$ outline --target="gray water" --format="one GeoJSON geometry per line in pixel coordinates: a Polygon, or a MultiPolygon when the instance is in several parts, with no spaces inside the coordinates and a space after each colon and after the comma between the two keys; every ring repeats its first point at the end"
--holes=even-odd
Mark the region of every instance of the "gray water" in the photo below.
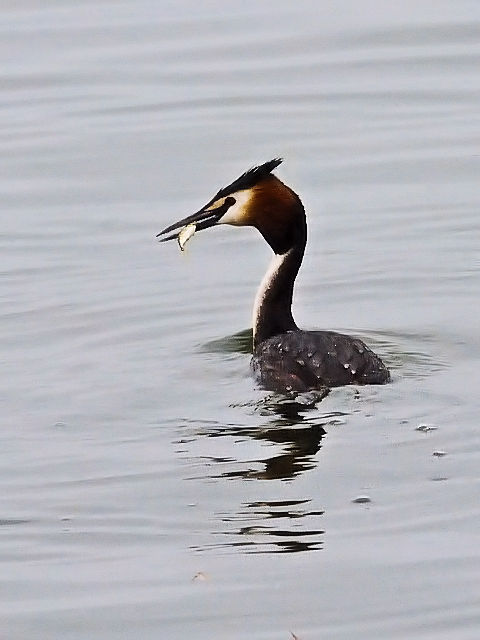
{"type": "Polygon", "coordinates": [[[289,639],[474,639],[480,637],[479,334],[480,9],[477,2],[241,2],[96,2],[6,0],[0,8],[1,369],[0,498],[1,638],[96,638],[289,639]],[[311,397],[287,398],[260,391],[249,376],[248,331],[254,291],[270,258],[268,247],[252,229],[218,228],[196,235],[183,256],[175,245],[157,245],[154,235],[169,223],[193,212],[246,168],[279,155],[286,159],[277,174],[302,195],[308,214],[310,238],[296,291],[295,314],[301,327],[345,330],[366,339],[390,365],[394,381],[385,387],[338,388],[316,405],[311,397]]]}

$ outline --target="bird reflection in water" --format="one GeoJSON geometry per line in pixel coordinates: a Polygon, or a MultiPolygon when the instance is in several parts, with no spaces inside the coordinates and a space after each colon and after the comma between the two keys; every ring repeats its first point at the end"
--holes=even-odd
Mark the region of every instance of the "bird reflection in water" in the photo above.
{"type": "MultiPolygon", "coordinates": [[[[229,447],[229,456],[200,455],[187,458],[189,468],[197,471],[191,479],[212,481],[221,479],[250,481],[259,480],[274,480],[291,481],[300,474],[314,468],[317,463],[315,458],[322,445],[322,440],[326,433],[325,427],[336,424],[343,414],[336,412],[319,416],[313,409],[327,395],[326,391],[294,396],[269,396],[248,407],[256,414],[267,420],[262,424],[256,425],[222,424],[214,422],[191,422],[183,424],[181,444],[200,444],[204,438],[232,438],[236,447],[229,447]],[[236,459],[230,456],[233,450],[243,452],[242,442],[247,445],[253,440],[267,442],[281,447],[280,451],[272,456],[253,459],[236,459]]],[[[193,547],[197,551],[222,548],[234,548],[245,553],[288,553],[321,549],[323,530],[318,521],[324,512],[313,507],[311,497],[295,500],[258,500],[250,503],[242,503],[236,511],[215,513],[215,523],[221,522],[220,531],[216,525],[215,537],[220,536],[214,543],[193,547]]],[[[215,447],[207,446],[209,450],[215,447]]]]}
{"type": "MultiPolygon", "coordinates": [[[[230,478],[239,477],[247,479],[291,479],[303,472],[314,468],[315,464],[314,457],[321,447],[321,441],[326,432],[322,424],[312,420],[306,420],[303,413],[314,406],[293,399],[283,398],[269,398],[262,403],[261,408],[263,414],[267,412],[277,414],[264,426],[247,428],[247,434],[242,427],[243,434],[255,440],[262,440],[282,446],[283,452],[261,460],[254,461],[261,466],[224,471],[219,476],[230,478]]],[[[317,400],[322,399],[326,394],[318,395],[317,400]]]]}

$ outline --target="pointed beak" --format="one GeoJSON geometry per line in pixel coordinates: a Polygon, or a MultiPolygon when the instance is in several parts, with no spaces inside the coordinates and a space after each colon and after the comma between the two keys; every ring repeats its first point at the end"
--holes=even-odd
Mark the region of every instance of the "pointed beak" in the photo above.
{"type": "Polygon", "coordinates": [[[176,239],[184,226],[195,223],[197,232],[213,226],[219,221],[229,208],[235,201],[233,198],[227,197],[221,206],[209,209],[210,203],[197,212],[168,226],[156,235],[160,242],[176,239]]]}

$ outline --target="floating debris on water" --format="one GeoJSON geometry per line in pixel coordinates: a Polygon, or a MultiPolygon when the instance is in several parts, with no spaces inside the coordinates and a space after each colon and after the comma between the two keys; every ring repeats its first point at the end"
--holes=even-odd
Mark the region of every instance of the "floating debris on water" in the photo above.
{"type": "Polygon", "coordinates": [[[438,429],[438,427],[432,424],[420,424],[414,429],[417,431],[424,432],[428,432],[433,431],[438,429]]]}
{"type": "Polygon", "coordinates": [[[442,450],[435,450],[432,454],[433,456],[438,457],[443,457],[447,455],[447,452],[442,450]]]}
{"type": "Polygon", "coordinates": [[[185,251],[184,250],[186,244],[196,232],[196,224],[192,223],[183,227],[180,231],[177,238],[178,244],[181,251],[185,251]]]}
{"type": "Polygon", "coordinates": [[[352,503],[359,504],[371,503],[372,501],[370,497],[365,495],[362,495],[352,499],[352,503]]]}
{"type": "Polygon", "coordinates": [[[203,572],[200,571],[195,574],[192,579],[192,582],[199,582],[208,581],[209,579],[208,575],[203,572]]]}

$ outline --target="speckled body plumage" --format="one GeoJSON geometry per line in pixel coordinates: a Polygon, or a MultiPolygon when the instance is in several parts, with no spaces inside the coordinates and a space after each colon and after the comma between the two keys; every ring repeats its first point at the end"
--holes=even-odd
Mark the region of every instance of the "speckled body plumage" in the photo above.
{"type": "Polygon", "coordinates": [[[390,377],[388,370],[379,357],[358,338],[331,331],[302,331],[298,329],[275,335],[259,343],[255,348],[251,364],[255,375],[263,386],[272,390],[305,391],[322,387],[333,387],[354,384],[382,384],[389,381],[390,377]]]}

